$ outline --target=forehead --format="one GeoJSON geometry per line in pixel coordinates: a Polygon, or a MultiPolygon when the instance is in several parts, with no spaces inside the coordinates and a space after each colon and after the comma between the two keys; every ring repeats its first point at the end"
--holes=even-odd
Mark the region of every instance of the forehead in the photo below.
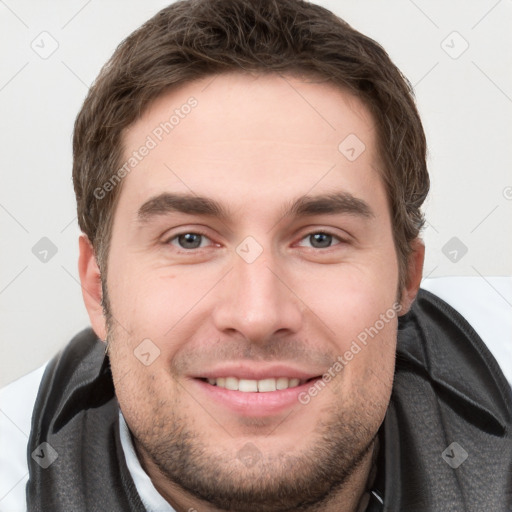
{"type": "Polygon", "coordinates": [[[358,196],[373,192],[382,193],[379,175],[379,161],[376,145],[376,132],[373,119],[365,105],[351,93],[333,85],[284,75],[257,75],[232,73],[208,77],[188,83],[157,98],[137,121],[124,132],[124,162],[132,161],[133,165],[124,180],[121,200],[139,204],[164,190],[170,190],[236,200],[240,206],[249,201],[271,202],[285,196],[302,195],[310,191],[325,193],[342,189],[358,196]]]}

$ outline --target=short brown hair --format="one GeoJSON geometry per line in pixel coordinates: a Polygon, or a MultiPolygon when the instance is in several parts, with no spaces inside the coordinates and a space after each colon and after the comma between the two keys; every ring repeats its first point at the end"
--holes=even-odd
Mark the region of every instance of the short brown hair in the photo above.
{"type": "Polygon", "coordinates": [[[393,222],[393,234],[399,265],[399,291],[407,283],[407,259],[412,251],[411,243],[418,235],[425,221],[420,208],[428,193],[429,179],[426,163],[426,140],[414,100],[412,87],[379,44],[355,30],[344,21],[325,8],[302,0],[181,0],[163,9],[123,41],[101,71],[90,91],[76,120],[73,141],[73,177],[80,227],[93,244],[100,269],[105,272],[113,218],[122,183],[100,199],[93,192],[107,182],[122,163],[122,132],[138,119],[152,101],[170,88],[210,75],[234,71],[302,75],[328,81],[357,95],[372,112],[377,128],[379,149],[382,160],[382,178],[386,188],[393,222]]]}

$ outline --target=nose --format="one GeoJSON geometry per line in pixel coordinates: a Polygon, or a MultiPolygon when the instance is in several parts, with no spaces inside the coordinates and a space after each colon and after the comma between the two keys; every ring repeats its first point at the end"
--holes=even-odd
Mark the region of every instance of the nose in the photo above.
{"type": "Polygon", "coordinates": [[[296,333],[301,329],[303,313],[302,305],[299,298],[294,294],[292,279],[286,272],[280,270],[278,264],[272,257],[266,256],[265,252],[250,264],[236,254],[233,260],[234,264],[233,268],[222,282],[222,287],[218,290],[215,298],[216,302],[213,314],[213,320],[216,327],[220,332],[229,333],[238,332],[246,339],[254,343],[264,344],[277,335],[292,334],[296,333]]]}

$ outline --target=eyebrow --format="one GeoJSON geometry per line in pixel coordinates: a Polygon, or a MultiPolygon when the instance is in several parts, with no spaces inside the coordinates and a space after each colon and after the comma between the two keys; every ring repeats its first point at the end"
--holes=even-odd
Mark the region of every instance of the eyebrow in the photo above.
{"type": "MultiPolygon", "coordinates": [[[[138,210],[138,220],[144,223],[149,221],[154,217],[175,212],[194,215],[217,217],[224,220],[229,218],[229,212],[225,207],[215,200],[205,197],[189,194],[163,193],[146,201],[138,210]]],[[[367,218],[374,218],[375,214],[367,203],[347,192],[337,192],[335,193],[313,196],[302,196],[290,202],[283,210],[281,218],[289,216],[310,216],[322,214],[347,214],[367,218]]]]}
{"type": "Polygon", "coordinates": [[[376,216],[368,204],[368,203],[361,199],[355,197],[351,194],[347,192],[339,192],[335,193],[315,196],[303,196],[292,202],[290,206],[284,209],[284,216],[292,215],[299,216],[309,216],[321,214],[348,214],[368,218],[372,218],[376,216]]]}
{"type": "Polygon", "coordinates": [[[228,217],[228,213],[222,205],[214,200],[207,198],[190,194],[179,194],[163,193],[155,197],[152,197],[141,206],[138,211],[138,219],[143,222],[147,222],[153,217],[174,212],[179,212],[193,215],[214,216],[224,219],[228,217]]]}

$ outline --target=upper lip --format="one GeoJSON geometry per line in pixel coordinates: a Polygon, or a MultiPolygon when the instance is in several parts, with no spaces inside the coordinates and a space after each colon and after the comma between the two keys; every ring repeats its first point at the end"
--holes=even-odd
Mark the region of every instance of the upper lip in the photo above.
{"type": "Polygon", "coordinates": [[[205,378],[214,379],[224,377],[234,377],[239,379],[256,380],[261,380],[271,378],[287,377],[288,379],[295,378],[302,380],[307,380],[319,376],[322,372],[319,373],[307,371],[287,365],[266,363],[259,365],[238,363],[220,366],[191,376],[195,378],[205,378]]]}

